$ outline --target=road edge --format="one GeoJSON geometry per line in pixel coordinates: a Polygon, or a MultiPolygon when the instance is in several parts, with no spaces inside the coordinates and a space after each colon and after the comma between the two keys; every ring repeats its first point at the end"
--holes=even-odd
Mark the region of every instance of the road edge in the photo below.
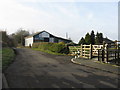
{"type": "Polygon", "coordinates": [[[79,65],[88,67],[100,70],[104,71],[115,74],[120,75],[119,73],[112,72],[108,70],[97,68],[87,65],[82,64],[77,62],[74,60],[76,58],[72,58],[71,61],[72,63],[77,64],[79,65]]]}
{"type": "Polygon", "coordinates": [[[5,86],[1,88],[9,88],[7,80],[3,72],[2,74],[2,82],[4,85],[5,86]]]}

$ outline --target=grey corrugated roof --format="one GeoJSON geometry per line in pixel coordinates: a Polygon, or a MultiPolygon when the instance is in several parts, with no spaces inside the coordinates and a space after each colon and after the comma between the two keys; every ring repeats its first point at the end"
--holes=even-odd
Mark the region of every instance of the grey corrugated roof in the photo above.
{"type": "Polygon", "coordinates": [[[104,41],[107,43],[115,43],[115,42],[107,38],[103,38],[103,42],[104,41]]]}
{"type": "MultiPolygon", "coordinates": [[[[37,32],[26,37],[25,38],[33,37],[33,36],[43,32],[44,31],[39,31],[41,32],[37,32]]],[[[45,30],[45,32],[46,32],[46,31],[45,30]]]]}
{"type": "Polygon", "coordinates": [[[71,40],[66,39],[59,37],[55,36],[44,30],[43,31],[37,32],[26,37],[25,38],[33,37],[33,36],[43,32],[46,32],[55,37],[61,39],[71,41],[71,40]]]}

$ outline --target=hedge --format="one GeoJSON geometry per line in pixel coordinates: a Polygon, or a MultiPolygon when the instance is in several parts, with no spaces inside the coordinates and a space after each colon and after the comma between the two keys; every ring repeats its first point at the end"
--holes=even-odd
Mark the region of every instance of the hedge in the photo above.
{"type": "Polygon", "coordinates": [[[11,62],[12,63],[13,60],[15,56],[15,54],[13,50],[13,49],[6,47],[8,48],[4,47],[6,48],[2,48],[2,50],[0,50],[0,53],[2,53],[2,70],[5,70],[8,66],[11,62]]]}
{"type": "Polygon", "coordinates": [[[32,48],[38,48],[44,50],[48,50],[53,52],[60,53],[68,54],[69,52],[69,50],[65,44],[65,43],[62,42],[58,43],[42,42],[38,42],[40,43],[33,43],[32,48]]]}

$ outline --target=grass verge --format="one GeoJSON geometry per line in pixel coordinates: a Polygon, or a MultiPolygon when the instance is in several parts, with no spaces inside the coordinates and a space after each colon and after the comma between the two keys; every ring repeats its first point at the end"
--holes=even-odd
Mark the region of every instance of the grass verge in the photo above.
{"type": "Polygon", "coordinates": [[[13,60],[15,56],[15,54],[13,50],[14,49],[8,48],[2,48],[2,70],[5,70],[8,66],[13,60]]]}
{"type": "Polygon", "coordinates": [[[48,50],[44,50],[39,48],[30,48],[33,50],[45,52],[50,54],[57,55],[65,55],[67,54],[63,54],[54,52],[48,50]]]}

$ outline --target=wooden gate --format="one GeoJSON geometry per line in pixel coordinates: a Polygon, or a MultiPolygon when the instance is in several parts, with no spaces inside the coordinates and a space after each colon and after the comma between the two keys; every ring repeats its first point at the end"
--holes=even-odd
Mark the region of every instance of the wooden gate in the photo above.
{"type": "Polygon", "coordinates": [[[82,57],[91,59],[93,56],[98,56],[98,50],[103,48],[103,45],[91,45],[93,44],[87,45],[82,45],[81,43],[81,46],[69,46],[70,54],[75,56],[78,57],[82,57]]]}
{"type": "Polygon", "coordinates": [[[92,56],[98,56],[98,50],[102,49],[103,47],[103,45],[92,45],[92,56]]]}

